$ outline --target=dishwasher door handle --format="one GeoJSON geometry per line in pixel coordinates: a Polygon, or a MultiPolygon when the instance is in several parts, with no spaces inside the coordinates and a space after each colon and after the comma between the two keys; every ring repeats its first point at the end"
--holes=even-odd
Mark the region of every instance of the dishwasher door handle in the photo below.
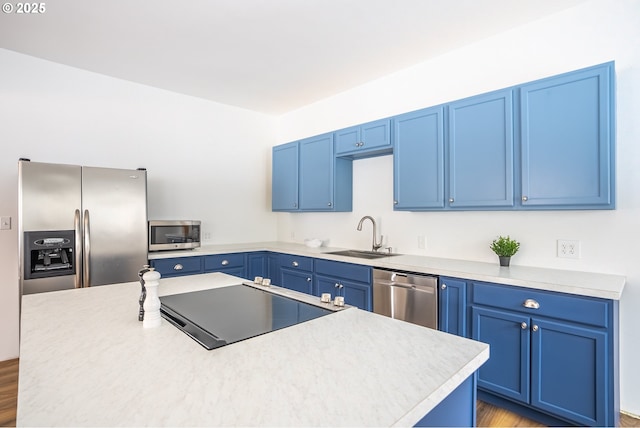
{"type": "Polygon", "coordinates": [[[393,281],[391,281],[381,280],[378,279],[374,281],[374,285],[377,285],[391,287],[397,287],[409,289],[414,288],[416,288],[410,284],[406,283],[400,283],[393,281]]]}

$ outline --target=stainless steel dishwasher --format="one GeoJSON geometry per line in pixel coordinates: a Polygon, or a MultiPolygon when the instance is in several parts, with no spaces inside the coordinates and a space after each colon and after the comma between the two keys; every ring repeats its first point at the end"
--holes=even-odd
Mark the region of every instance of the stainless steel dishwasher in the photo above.
{"type": "Polygon", "coordinates": [[[438,317],[438,301],[437,294],[439,277],[415,273],[373,269],[373,312],[427,327],[437,329],[438,317]]]}

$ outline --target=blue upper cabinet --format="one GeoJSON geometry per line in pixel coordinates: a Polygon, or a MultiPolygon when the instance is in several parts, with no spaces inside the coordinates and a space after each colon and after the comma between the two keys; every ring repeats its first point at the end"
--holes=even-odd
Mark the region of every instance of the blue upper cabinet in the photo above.
{"type": "Polygon", "coordinates": [[[448,194],[447,202],[450,208],[498,207],[510,207],[514,205],[513,174],[514,166],[513,111],[512,90],[508,89],[461,100],[448,105],[448,194]]]}
{"type": "Polygon", "coordinates": [[[290,211],[299,209],[298,194],[298,159],[299,145],[295,142],[273,147],[272,152],[272,211],[290,211]]]}
{"type": "Polygon", "coordinates": [[[333,133],[309,138],[296,142],[274,147],[273,152],[272,193],[272,211],[352,211],[352,163],[351,159],[335,158],[334,153],[333,133]]]}
{"type": "Polygon", "coordinates": [[[353,158],[375,156],[392,153],[393,148],[390,136],[390,119],[383,119],[364,124],[343,129],[335,132],[335,154],[340,157],[347,156],[353,158]]]}
{"type": "Polygon", "coordinates": [[[394,210],[414,210],[444,207],[444,143],[443,120],[444,112],[443,107],[435,107],[400,115],[393,119],[394,157],[394,210]]]}
{"type": "Polygon", "coordinates": [[[615,209],[614,188],[614,65],[613,62],[534,82],[520,87],[522,169],[521,174],[521,203],[523,208],[536,209],[615,209]]]}

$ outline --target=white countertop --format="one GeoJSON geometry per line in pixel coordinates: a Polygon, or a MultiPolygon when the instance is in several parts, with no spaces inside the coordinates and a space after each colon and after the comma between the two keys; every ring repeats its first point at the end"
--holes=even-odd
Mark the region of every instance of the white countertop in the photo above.
{"type": "Polygon", "coordinates": [[[496,263],[489,263],[411,255],[399,255],[370,260],[329,254],[328,252],[342,250],[342,248],[310,248],[300,244],[277,242],[217,245],[206,246],[192,250],[159,252],[149,253],[149,259],[219,254],[236,252],[269,251],[347,262],[385,268],[409,271],[510,285],[616,300],[620,300],[626,281],[624,276],[609,274],[520,266],[500,267],[496,258],[496,263]]]}
{"type": "MultiPolygon", "coordinates": [[[[414,424],[483,364],[489,357],[488,345],[352,308],[254,338],[209,351],[164,320],[159,328],[145,329],[137,319],[140,287],[137,282],[29,295],[22,299],[20,363],[17,426],[314,426],[408,426],[414,424]]],[[[162,279],[159,289],[161,295],[239,284],[238,278],[218,273],[162,279]]]]}

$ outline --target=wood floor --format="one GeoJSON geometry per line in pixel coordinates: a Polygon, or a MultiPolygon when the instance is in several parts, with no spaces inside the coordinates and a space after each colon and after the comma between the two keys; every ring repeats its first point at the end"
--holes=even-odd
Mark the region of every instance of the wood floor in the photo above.
{"type": "MultiPolygon", "coordinates": [[[[19,360],[15,359],[2,362],[0,362],[0,427],[16,427],[16,415],[18,384],[18,374],[19,360]]],[[[543,425],[510,412],[483,402],[479,401],[477,405],[477,425],[480,427],[543,427],[543,425]]],[[[636,419],[626,415],[621,414],[620,427],[640,427],[640,419],[636,419]]]]}

